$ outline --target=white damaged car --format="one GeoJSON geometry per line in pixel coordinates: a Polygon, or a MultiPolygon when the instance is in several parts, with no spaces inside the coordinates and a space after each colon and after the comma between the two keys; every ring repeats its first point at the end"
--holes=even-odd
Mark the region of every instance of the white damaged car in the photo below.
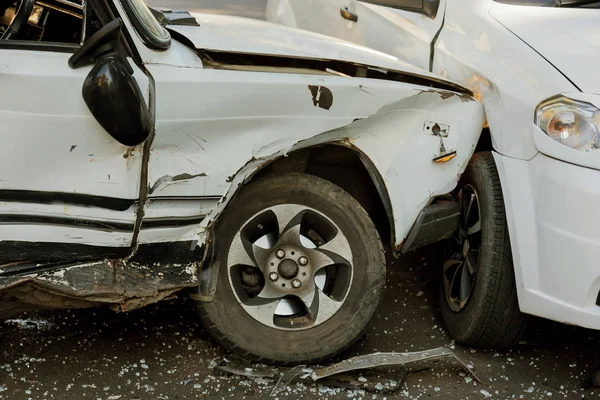
{"type": "Polygon", "coordinates": [[[461,343],[483,347],[506,347],[518,342],[528,324],[529,314],[587,328],[600,329],[600,185],[600,76],[597,72],[600,52],[600,0],[268,0],[267,19],[287,25],[327,34],[385,52],[467,86],[484,105],[486,118],[477,150],[455,193],[463,205],[463,226],[456,234],[457,244],[439,267],[441,312],[449,333],[461,343]]]}
{"type": "Polygon", "coordinates": [[[453,190],[472,155],[483,125],[483,108],[469,90],[379,52],[317,34],[240,18],[151,10],[140,0],[89,0],[82,3],[64,0],[22,0],[16,9],[13,1],[0,1],[3,27],[0,43],[0,139],[0,315],[5,317],[28,309],[107,306],[125,312],[186,292],[197,302],[204,324],[221,343],[247,356],[279,363],[317,361],[343,350],[361,335],[380,301],[386,276],[382,239],[396,250],[414,248],[449,237],[459,224],[459,205],[442,197],[453,190]]]}

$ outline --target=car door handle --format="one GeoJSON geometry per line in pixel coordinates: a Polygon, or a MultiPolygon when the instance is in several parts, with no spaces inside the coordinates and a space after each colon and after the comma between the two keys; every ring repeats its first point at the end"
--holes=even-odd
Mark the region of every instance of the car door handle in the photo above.
{"type": "Polygon", "coordinates": [[[340,15],[345,19],[350,21],[357,22],[358,20],[358,15],[350,11],[345,7],[341,7],[343,8],[340,8],[340,15]]]}

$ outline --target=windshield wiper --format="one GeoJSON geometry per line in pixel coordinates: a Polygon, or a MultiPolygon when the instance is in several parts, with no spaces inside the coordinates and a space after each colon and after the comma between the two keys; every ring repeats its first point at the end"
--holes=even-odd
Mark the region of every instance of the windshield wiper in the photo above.
{"type": "Polygon", "coordinates": [[[574,8],[589,5],[596,3],[600,3],[600,0],[555,0],[556,2],[556,7],[574,8]]]}

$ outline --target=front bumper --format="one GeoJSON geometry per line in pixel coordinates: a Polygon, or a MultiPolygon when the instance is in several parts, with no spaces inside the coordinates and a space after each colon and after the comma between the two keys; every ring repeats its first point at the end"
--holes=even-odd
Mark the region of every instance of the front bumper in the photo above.
{"type": "Polygon", "coordinates": [[[600,195],[600,171],[563,162],[541,154],[528,161],[510,158],[494,153],[494,157],[501,177],[511,240],[520,307],[523,312],[566,323],[594,329],[600,329],[600,195]]]}

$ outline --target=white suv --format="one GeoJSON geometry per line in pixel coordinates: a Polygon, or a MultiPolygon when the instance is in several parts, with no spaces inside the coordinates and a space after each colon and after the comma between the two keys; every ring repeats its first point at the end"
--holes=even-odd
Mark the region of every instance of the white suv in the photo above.
{"type": "Polygon", "coordinates": [[[453,190],[473,153],[483,119],[483,108],[468,89],[397,60],[391,56],[324,36],[248,19],[148,9],[142,0],[25,0],[0,2],[0,91],[0,318],[29,309],[108,306],[124,312],[184,293],[192,294],[207,328],[221,343],[249,357],[283,363],[317,361],[343,350],[361,335],[380,301],[385,281],[385,261],[380,236],[397,246],[411,235],[416,246],[451,235],[456,225],[456,204],[432,205],[433,198],[453,190]],[[437,216],[437,235],[410,233],[419,215],[437,216]]]}
{"type": "Polygon", "coordinates": [[[600,6],[598,1],[576,0],[269,0],[266,11],[268,20],[341,38],[385,52],[469,87],[484,104],[487,118],[477,150],[455,194],[462,206],[463,224],[456,236],[456,245],[440,268],[442,314],[449,331],[460,342],[476,346],[506,347],[518,340],[527,322],[524,313],[600,330],[600,149],[600,76],[597,71],[600,60],[600,6]]]}

